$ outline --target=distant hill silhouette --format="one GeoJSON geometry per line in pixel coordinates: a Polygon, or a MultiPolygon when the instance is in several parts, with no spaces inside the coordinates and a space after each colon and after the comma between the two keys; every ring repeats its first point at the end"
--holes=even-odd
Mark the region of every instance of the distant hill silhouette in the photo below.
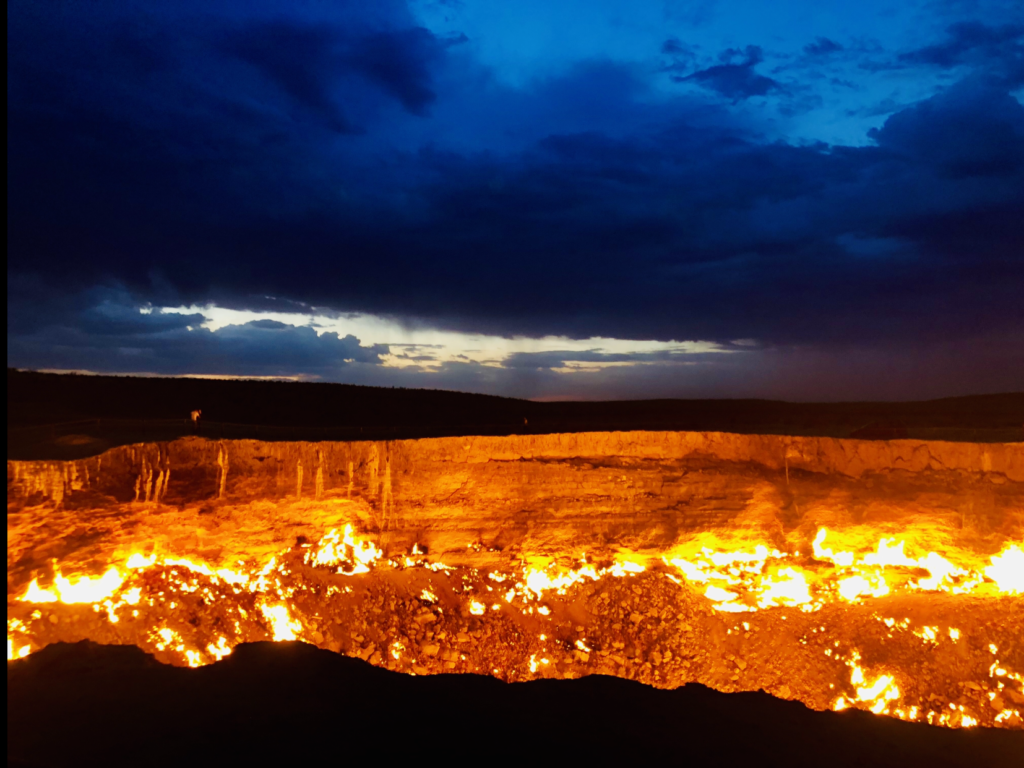
{"type": "Polygon", "coordinates": [[[175,437],[192,432],[187,420],[192,409],[202,409],[202,423],[209,437],[275,439],[395,439],[464,434],[494,434],[634,430],[671,430],[806,435],[876,439],[912,438],[996,442],[1024,440],[1024,393],[995,394],[916,402],[794,403],[764,400],[657,400],[541,403],[510,398],[437,390],[386,388],[327,383],[51,374],[8,369],[8,447],[10,458],[67,458],[95,453],[111,445],[175,437]],[[56,424],[48,429],[26,429],[56,424]]]}

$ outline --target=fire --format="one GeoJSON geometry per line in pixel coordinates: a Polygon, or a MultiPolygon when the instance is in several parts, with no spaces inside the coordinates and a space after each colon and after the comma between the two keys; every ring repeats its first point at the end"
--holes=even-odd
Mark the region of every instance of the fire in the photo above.
{"type": "Polygon", "coordinates": [[[1024,593],[1024,550],[1017,546],[1010,546],[999,555],[993,557],[991,565],[983,570],[985,575],[997,584],[1001,592],[1012,594],[1024,593]]]}
{"type": "Polygon", "coordinates": [[[769,575],[761,583],[761,589],[758,598],[758,607],[762,609],[768,607],[780,605],[802,605],[810,603],[812,599],[804,573],[791,567],[779,569],[776,580],[769,575]]]}
{"type": "Polygon", "coordinates": [[[274,641],[296,640],[302,629],[302,625],[291,619],[287,606],[283,605],[268,605],[264,604],[259,607],[271,626],[274,641]]]}
{"type": "Polygon", "coordinates": [[[25,657],[29,655],[31,651],[31,644],[20,645],[15,636],[23,636],[27,633],[27,629],[24,623],[17,619],[8,619],[7,628],[7,633],[8,661],[25,657]]]}
{"type": "Polygon", "coordinates": [[[1012,595],[1024,592],[1024,550],[1012,544],[991,558],[991,565],[981,569],[967,565],[957,566],[936,552],[928,552],[919,557],[912,557],[906,553],[907,542],[891,537],[882,537],[873,549],[859,555],[852,551],[836,551],[824,545],[829,529],[819,529],[812,543],[814,559],[833,564],[831,571],[821,571],[811,566],[793,563],[793,555],[760,544],[752,551],[722,552],[705,547],[693,555],[662,558],[690,581],[708,585],[703,592],[719,611],[737,613],[782,606],[800,606],[802,610],[815,611],[835,597],[850,603],[888,595],[899,589],[906,591],[942,591],[954,594],[986,593],[1012,595]],[[911,570],[926,571],[927,575],[910,575],[911,570]]]}
{"type": "MultiPolygon", "coordinates": [[[[670,637],[682,615],[669,605],[652,606],[652,585],[658,584],[702,602],[710,621],[721,622],[730,637],[755,638],[761,616],[804,627],[800,642],[815,648],[843,675],[834,678],[835,690],[817,706],[838,710],[849,708],[952,727],[991,725],[1021,727],[1024,678],[991,644],[985,663],[987,674],[969,690],[990,697],[988,707],[973,708],[949,700],[941,707],[915,693],[914,671],[839,641],[823,643],[838,610],[870,610],[875,601],[930,592],[992,599],[1024,593],[1024,551],[1016,543],[985,559],[949,547],[939,551],[918,547],[913,535],[869,537],[862,531],[817,529],[812,540],[785,550],[760,543],[740,545],[703,538],[684,550],[643,557],[623,551],[601,564],[582,555],[571,568],[520,562],[518,567],[481,570],[426,561],[418,546],[408,555],[389,560],[382,549],[347,525],[263,562],[239,562],[231,568],[216,567],[199,559],[135,552],[96,575],[65,575],[56,563],[49,587],[36,576],[15,600],[24,616],[8,619],[8,661],[22,658],[46,643],[42,631],[65,626],[56,612],[63,606],[91,608],[90,615],[127,633],[147,616],[162,616],[138,635],[140,644],[179,664],[198,666],[224,659],[239,642],[299,640],[325,645],[336,624],[320,613],[332,600],[352,604],[371,579],[400,573],[413,605],[405,629],[351,629],[342,635],[350,654],[414,674],[471,669],[473,655],[502,647],[497,635],[519,620],[530,624],[534,644],[519,657],[490,658],[480,669],[512,679],[540,676],[577,677],[597,669],[606,674],[643,674],[662,684],[673,678],[657,676],[669,665],[685,663],[667,649],[642,651],[625,634],[630,630],[670,637]],[[182,616],[201,616],[203,606],[217,606],[218,624],[202,627],[182,616]],[[603,635],[580,618],[596,612],[609,614],[603,635]],[[617,604],[591,602],[608,589],[622,591],[617,604]]],[[[971,628],[874,613],[877,625],[894,643],[910,636],[924,653],[960,643],[971,628]]],[[[715,685],[738,685],[748,665],[742,659],[730,661],[726,678],[708,677],[715,685]]],[[[380,598],[381,610],[395,602],[395,592],[380,598]]],[[[959,646],[978,648],[974,639],[959,646]]]]}
{"type": "Polygon", "coordinates": [[[889,588],[883,577],[876,574],[866,577],[858,574],[840,580],[837,585],[837,592],[842,599],[852,602],[863,596],[881,597],[889,593],[889,588]]]}
{"type": "Polygon", "coordinates": [[[230,647],[226,638],[222,636],[220,636],[216,644],[211,643],[207,647],[207,653],[216,660],[220,660],[228,655],[232,652],[232,648],[230,647]]]}
{"type": "Polygon", "coordinates": [[[82,576],[73,581],[64,577],[58,568],[55,573],[54,586],[50,589],[41,589],[36,579],[31,582],[25,594],[20,599],[26,602],[40,603],[59,602],[67,604],[96,603],[112,596],[124,582],[124,577],[118,568],[112,566],[103,575],[94,578],[82,576]]]}
{"type": "MultiPolygon", "coordinates": [[[[358,541],[354,536],[351,524],[346,526],[342,535],[336,530],[332,530],[321,539],[316,549],[307,554],[306,562],[315,566],[329,566],[340,565],[338,571],[353,574],[368,573],[373,563],[381,558],[383,553],[371,542],[358,541]]],[[[418,547],[414,546],[413,553],[418,554],[418,547]]]]}

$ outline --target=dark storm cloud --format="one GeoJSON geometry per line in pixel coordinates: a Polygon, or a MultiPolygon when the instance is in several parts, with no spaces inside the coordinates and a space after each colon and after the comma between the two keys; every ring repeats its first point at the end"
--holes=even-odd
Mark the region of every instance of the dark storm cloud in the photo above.
{"type": "MultiPolygon", "coordinates": [[[[338,4],[338,17],[320,18],[305,5],[206,16],[194,10],[164,19],[133,5],[55,5],[51,13],[18,4],[9,12],[8,177],[8,361],[12,365],[123,370],[133,355],[139,370],[232,373],[296,370],[324,376],[353,359],[346,371],[378,370],[378,350],[362,353],[358,342],[287,327],[249,325],[216,332],[197,330],[197,318],[136,312],[148,301],[168,306],[210,301],[236,308],[302,307],[416,317],[443,327],[510,335],[713,340],[758,338],[770,349],[799,345],[897,344],[1005,333],[1024,324],[1020,292],[1024,246],[1024,107],[1008,93],[1020,41],[1003,26],[952,28],[936,45],[908,52],[899,66],[974,68],[958,85],[893,113],[866,147],[766,142],[752,123],[728,114],[716,94],[748,107],[751,96],[777,97],[781,85],[755,71],[763,56],[756,46],[726,51],[718,63],[698,70],[690,45],[671,38],[662,47],[671,74],[707,89],[672,98],[652,89],[652,71],[606,60],[592,61],[518,88],[503,86],[470,59],[469,47],[419,28],[396,4],[338,4]],[[128,285],[131,302],[88,292],[90,285],[128,285]],[[453,150],[443,134],[459,130],[484,148],[453,150]],[[444,115],[437,142],[409,140],[444,115]],[[11,300],[29,274],[39,289],[32,300],[11,300]]],[[[496,385],[494,368],[445,366],[437,382],[486,381],[496,385]]],[[[516,376],[580,358],[513,358],[516,376]]],[[[804,50],[809,56],[855,55],[819,38],[804,50]]]]}
{"type": "Polygon", "coordinates": [[[844,50],[844,47],[838,43],[826,37],[818,37],[815,42],[805,46],[803,50],[805,55],[814,57],[826,56],[844,50]]]}
{"type": "Polygon", "coordinates": [[[760,47],[750,45],[743,50],[729,49],[720,54],[720,59],[723,63],[700,70],[686,76],[673,76],[673,80],[680,82],[692,81],[734,100],[747,99],[756,96],[763,96],[780,88],[780,84],[771,78],[756,73],[753,68],[763,60],[763,54],[760,47]]]}
{"type": "Polygon", "coordinates": [[[982,66],[1003,79],[1006,85],[1013,86],[1024,84],[1024,23],[991,26],[975,21],[965,21],[950,25],[946,31],[946,40],[901,54],[898,60],[904,64],[914,64],[948,68],[964,65],[982,66]]]}
{"type": "Polygon", "coordinates": [[[331,29],[300,25],[278,21],[261,24],[225,35],[219,44],[222,50],[235,55],[252,65],[278,85],[297,102],[326,118],[338,132],[352,132],[358,129],[352,126],[331,93],[334,82],[332,70],[340,64],[341,55],[335,50],[340,44],[337,34],[331,29]]]}
{"type": "Polygon", "coordinates": [[[669,38],[663,42],[660,50],[662,54],[670,57],[669,63],[663,66],[661,71],[676,73],[676,79],[686,76],[680,73],[691,72],[696,68],[697,52],[693,46],[676,38],[669,38]]]}
{"type": "MultiPolygon", "coordinates": [[[[869,135],[884,149],[892,151],[908,161],[929,166],[934,174],[951,179],[974,177],[1004,178],[1019,183],[1024,169],[1024,122],[1021,104],[1005,92],[967,81],[951,88],[940,98],[932,99],[900,111],[889,118],[881,129],[869,131],[869,135]]],[[[979,227],[975,234],[983,236],[985,231],[979,227]]]]}
{"type": "Polygon", "coordinates": [[[23,282],[9,291],[9,314],[24,316],[33,310],[26,303],[34,303],[45,319],[30,326],[23,325],[8,334],[8,356],[22,367],[76,369],[104,372],[188,373],[218,375],[337,377],[346,367],[359,363],[377,366],[389,349],[384,345],[362,346],[356,337],[327,333],[318,336],[313,328],[296,327],[271,320],[257,320],[241,325],[231,325],[212,331],[200,327],[204,316],[156,312],[141,313],[139,300],[123,289],[108,287],[93,288],[78,297],[77,306],[67,307],[61,298],[40,296],[36,287],[23,282]]]}
{"type": "Polygon", "coordinates": [[[221,49],[246,61],[278,85],[297,102],[326,117],[335,129],[343,133],[359,130],[350,124],[338,103],[341,74],[357,73],[399,102],[412,114],[423,116],[436,97],[430,85],[429,67],[446,44],[422,28],[354,33],[349,30],[305,23],[299,24],[285,20],[273,20],[225,32],[217,43],[221,49]]]}

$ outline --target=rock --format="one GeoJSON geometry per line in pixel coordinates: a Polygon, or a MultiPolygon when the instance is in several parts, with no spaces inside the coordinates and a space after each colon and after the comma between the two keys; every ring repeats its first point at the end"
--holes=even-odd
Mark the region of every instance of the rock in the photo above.
{"type": "Polygon", "coordinates": [[[635,624],[639,624],[644,618],[641,614],[635,613],[631,613],[630,617],[630,621],[635,624]]]}
{"type": "Polygon", "coordinates": [[[324,637],[322,633],[318,630],[314,630],[312,633],[312,637],[315,643],[318,645],[322,644],[324,641],[324,637]]]}
{"type": "Polygon", "coordinates": [[[991,708],[997,712],[1001,712],[1005,708],[1005,704],[1004,700],[1000,694],[996,694],[996,696],[990,700],[989,704],[991,708]]]}
{"type": "Polygon", "coordinates": [[[59,617],[56,613],[52,613],[49,615],[49,619],[51,623],[56,624],[59,622],[59,617]]]}
{"type": "Polygon", "coordinates": [[[737,659],[735,663],[740,670],[744,670],[748,667],[747,662],[742,659],[737,659]]]}
{"type": "Polygon", "coordinates": [[[421,650],[425,655],[430,656],[436,656],[440,650],[440,646],[435,643],[431,643],[422,645],[421,650]]]}
{"type": "Polygon", "coordinates": [[[371,664],[378,665],[382,662],[382,657],[380,651],[378,650],[370,657],[369,661],[371,664]]]}

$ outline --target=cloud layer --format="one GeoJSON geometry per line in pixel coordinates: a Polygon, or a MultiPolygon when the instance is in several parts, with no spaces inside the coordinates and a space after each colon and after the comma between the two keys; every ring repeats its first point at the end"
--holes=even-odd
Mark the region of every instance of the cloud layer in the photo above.
{"type": "MultiPolygon", "coordinates": [[[[8,168],[8,364],[25,366],[133,371],[378,378],[387,343],[262,322],[209,332],[196,320],[137,308],[210,303],[243,309],[315,307],[322,312],[364,312],[452,330],[499,335],[706,341],[758,340],[760,352],[688,363],[749,375],[736,360],[769,360],[767,350],[803,350],[800,360],[840,360],[847,349],[870,350],[879,360],[921,353],[949,388],[967,386],[922,350],[978,346],[979,379],[993,387],[1007,381],[994,350],[1024,326],[1024,107],[1016,94],[1024,81],[1024,25],[997,8],[978,18],[946,8],[946,25],[901,49],[809,29],[786,51],[754,37],[729,47],[703,37],[715,14],[679,20],[643,54],[581,58],[514,86],[483,61],[481,43],[455,29],[431,29],[402,2],[235,5],[103,3],[46,9],[18,2],[9,11],[8,168]],[[858,116],[877,109],[872,79],[892,75],[936,84],[919,98],[892,98],[854,146],[786,137],[786,124],[809,126],[833,93],[862,92],[858,116]]],[[[591,363],[582,352],[547,352],[506,359],[504,369],[552,377],[569,363],[591,363]]],[[[475,389],[511,373],[473,370],[475,389]]],[[[793,364],[800,376],[827,377],[826,368],[793,364]]],[[[602,385],[631,374],[606,369],[602,385]]],[[[610,362],[660,363],[649,355],[610,362]]],[[[660,374],[647,368],[651,392],[660,374]]]]}

